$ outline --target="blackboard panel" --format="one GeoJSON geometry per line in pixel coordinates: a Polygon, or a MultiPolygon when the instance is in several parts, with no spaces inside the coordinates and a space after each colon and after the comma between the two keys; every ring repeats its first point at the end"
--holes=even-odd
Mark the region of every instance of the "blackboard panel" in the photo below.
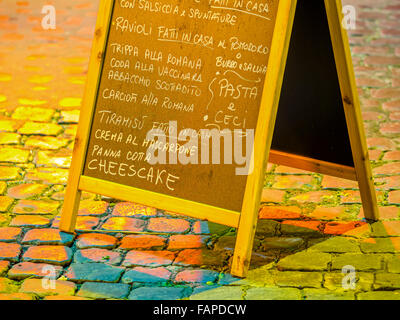
{"type": "Polygon", "coordinates": [[[278,111],[275,130],[271,149],[333,163],[353,167],[354,165],[345,117],[339,84],[326,14],[324,1],[299,0],[297,6],[286,68],[278,111]]]}
{"type": "MultiPolygon", "coordinates": [[[[269,59],[269,53],[274,33],[279,0],[268,0],[262,6],[258,5],[245,10],[245,2],[195,1],[170,0],[157,2],[145,1],[113,1],[114,7],[108,29],[108,36],[89,136],[83,172],[84,176],[220,208],[237,212],[241,211],[248,176],[235,173],[239,166],[231,159],[223,160],[225,140],[220,146],[221,163],[201,160],[201,150],[203,146],[199,132],[203,129],[229,130],[233,133],[237,129],[256,129],[258,115],[269,59]],[[198,163],[193,162],[186,164],[177,159],[181,149],[192,139],[199,143],[192,149],[185,149],[197,157],[198,163]],[[161,150],[165,153],[165,161],[150,163],[146,157],[148,150],[161,150]],[[146,135],[155,127],[162,132],[160,139],[146,135]],[[179,132],[185,137],[178,141],[179,132]]],[[[206,145],[204,149],[212,149],[206,145]]]]}

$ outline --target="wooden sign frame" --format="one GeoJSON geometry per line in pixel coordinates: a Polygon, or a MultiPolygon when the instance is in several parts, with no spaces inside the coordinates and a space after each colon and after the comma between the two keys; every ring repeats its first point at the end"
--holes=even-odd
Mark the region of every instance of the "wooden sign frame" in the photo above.
{"type": "MultiPolygon", "coordinates": [[[[279,4],[268,66],[268,70],[265,80],[258,120],[253,151],[254,169],[247,179],[242,208],[241,212],[236,212],[174,197],[85,176],[83,174],[84,165],[100,80],[112,11],[112,0],[101,0],[95,32],[86,86],[74,148],[71,166],[60,223],[60,230],[72,233],[75,229],[76,220],[82,191],[96,193],[126,201],[138,202],[142,204],[233,227],[238,228],[237,236],[231,271],[233,275],[244,277],[248,271],[257,221],[266,165],[269,157],[288,51],[297,2],[296,0],[280,0],[279,4]]],[[[361,114],[346,31],[341,26],[342,16],[340,0],[324,0],[326,8],[341,90],[355,167],[345,170],[341,167],[312,160],[273,152],[270,157],[275,162],[316,172],[339,176],[358,181],[366,218],[373,220],[378,220],[378,209],[361,114]]]]}

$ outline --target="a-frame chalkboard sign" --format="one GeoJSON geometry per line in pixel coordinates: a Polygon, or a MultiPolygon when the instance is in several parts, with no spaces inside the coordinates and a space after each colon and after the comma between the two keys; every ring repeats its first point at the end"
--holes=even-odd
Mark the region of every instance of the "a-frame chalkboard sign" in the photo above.
{"type": "MultiPolygon", "coordinates": [[[[62,231],[74,233],[81,192],[88,191],[238,228],[231,272],[237,276],[244,277],[249,267],[267,161],[358,181],[366,219],[378,220],[377,203],[346,31],[342,27],[342,8],[340,0],[268,0],[261,2],[243,0],[187,1],[173,1],[101,0],[90,62],[89,71],[60,225],[62,231]],[[141,156],[151,141],[145,133],[155,127],[171,136],[174,120],[184,129],[192,128],[195,133],[204,127],[234,130],[238,128],[255,130],[254,143],[250,144],[252,171],[247,175],[237,175],[233,164],[184,163],[152,164],[141,156]]],[[[167,150],[170,157],[184,149],[178,139],[161,144],[157,151],[167,150]]]]}

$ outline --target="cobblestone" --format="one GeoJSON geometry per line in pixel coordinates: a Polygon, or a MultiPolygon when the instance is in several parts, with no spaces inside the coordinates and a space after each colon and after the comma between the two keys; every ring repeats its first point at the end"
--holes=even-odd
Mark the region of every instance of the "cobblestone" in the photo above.
{"type": "Polygon", "coordinates": [[[367,239],[363,241],[360,245],[363,253],[393,253],[400,252],[400,238],[370,238],[372,239],[367,239]]]}
{"type": "Polygon", "coordinates": [[[372,228],[373,236],[378,237],[397,237],[400,235],[399,231],[400,227],[399,221],[380,221],[375,223],[374,222],[371,226],[372,228]]]}
{"type": "Polygon", "coordinates": [[[222,225],[214,223],[207,221],[197,221],[193,223],[192,232],[195,234],[213,234],[220,235],[226,233],[230,228],[227,226],[222,225]]]}
{"type": "Polygon", "coordinates": [[[357,299],[360,300],[400,300],[400,291],[374,291],[370,292],[366,292],[360,293],[357,295],[357,299]]]}
{"type": "Polygon", "coordinates": [[[7,186],[6,182],[2,181],[0,181],[0,194],[3,194],[5,191],[7,187],[7,186]]]}
{"type": "Polygon", "coordinates": [[[6,278],[0,278],[0,293],[9,293],[13,292],[18,291],[18,286],[12,281],[6,278]]]}
{"type": "Polygon", "coordinates": [[[218,239],[214,246],[214,249],[218,251],[233,251],[235,246],[236,241],[236,237],[232,236],[223,236],[219,238],[218,239]]]}
{"type": "Polygon", "coordinates": [[[183,233],[189,230],[190,226],[189,222],[185,220],[181,219],[158,218],[151,218],[147,227],[147,230],[155,232],[176,233],[183,233]]]}
{"type": "Polygon", "coordinates": [[[254,288],[248,289],[245,295],[245,300],[302,300],[302,295],[300,290],[293,288],[281,288],[271,287],[269,288],[254,288]]]}
{"type": "Polygon", "coordinates": [[[18,180],[18,177],[19,179],[21,173],[21,169],[17,167],[14,167],[0,166],[0,180],[18,180]]]}
{"type": "Polygon", "coordinates": [[[25,235],[22,240],[22,244],[39,245],[63,245],[68,246],[72,244],[74,239],[73,235],[61,232],[57,229],[30,229],[25,235]]]}
{"type": "MultiPolygon", "coordinates": [[[[324,275],[324,287],[330,290],[335,291],[344,291],[343,285],[343,281],[345,274],[338,272],[330,272],[325,274],[324,275]]],[[[355,287],[356,291],[367,291],[371,290],[374,280],[374,273],[358,272],[355,273],[356,278],[355,287]]]]}
{"type": "Polygon", "coordinates": [[[267,236],[274,236],[276,233],[278,226],[280,225],[279,222],[272,220],[259,220],[257,226],[256,233],[260,235],[267,236]]]}
{"type": "Polygon", "coordinates": [[[332,259],[330,254],[319,252],[302,252],[289,256],[288,256],[278,262],[277,267],[280,270],[306,270],[308,271],[327,270],[328,266],[332,259]]]}
{"type": "Polygon", "coordinates": [[[0,162],[20,163],[24,163],[28,162],[30,155],[30,151],[25,149],[10,147],[4,147],[0,148],[0,162]]]}
{"type": "Polygon", "coordinates": [[[298,207],[293,206],[289,207],[277,206],[264,206],[261,210],[259,214],[259,218],[262,219],[295,219],[300,218],[301,214],[301,209],[298,207]]]}
{"type": "Polygon", "coordinates": [[[184,294],[184,288],[176,287],[141,287],[131,291],[130,295],[128,297],[129,300],[177,300],[182,298],[184,294]]]}
{"type": "Polygon", "coordinates": [[[335,192],[327,191],[312,191],[297,195],[289,199],[292,201],[295,201],[302,204],[307,203],[320,203],[330,201],[332,201],[336,194],[335,192]]]}
{"type": "Polygon", "coordinates": [[[19,200],[13,210],[13,213],[26,215],[29,214],[51,214],[56,213],[58,208],[60,205],[60,203],[56,201],[50,200],[19,200]]]}
{"type": "Polygon", "coordinates": [[[13,203],[13,199],[7,196],[0,196],[0,212],[7,212],[9,210],[13,203]]]}
{"type": "Polygon", "coordinates": [[[78,123],[80,114],[80,111],[78,110],[73,110],[69,111],[63,110],[65,111],[61,111],[61,116],[59,120],[59,123],[78,123]]]}
{"type": "Polygon", "coordinates": [[[0,132],[0,144],[3,145],[13,145],[18,144],[20,143],[21,135],[17,134],[18,133],[0,132]]]}
{"type": "Polygon", "coordinates": [[[68,143],[69,139],[64,139],[59,137],[43,136],[30,136],[25,142],[25,147],[30,148],[36,148],[46,150],[56,150],[66,146],[68,143]]]}
{"type": "Polygon", "coordinates": [[[50,123],[43,123],[28,121],[20,128],[19,127],[18,133],[26,135],[41,135],[56,136],[60,133],[62,132],[63,128],[60,126],[56,124],[50,123]]]}
{"type": "Polygon", "coordinates": [[[269,203],[267,202],[274,203],[279,203],[283,202],[284,198],[286,194],[286,191],[282,190],[267,189],[263,189],[261,200],[262,203],[269,203]]]}
{"type": "Polygon", "coordinates": [[[196,287],[193,291],[192,295],[188,298],[191,300],[224,300],[229,301],[242,300],[243,295],[243,291],[242,287],[236,286],[238,287],[223,287],[225,286],[220,287],[216,286],[215,287],[205,286],[200,287],[196,287]]]}
{"type": "Polygon", "coordinates": [[[400,289],[400,274],[386,273],[377,273],[376,276],[375,281],[373,286],[375,290],[387,290],[400,289]]]}
{"type": "Polygon", "coordinates": [[[201,236],[197,235],[174,235],[169,238],[168,248],[166,249],[170,250],[187,249],[204,247],[206,242],[208,239],[208,237],[201,236]]]}
{"type": "Polygon", "coordinates": [[[141,282],[144,283],[165,283],[170,279],[172,274],[169,270],[164,267],[149,268],[147,267],[135,267],[125,272],[122,278],[122,282],[125,283],[141,282]]]}
{"type": "Polygon", "coordinates": [[[158,209],[145,206],[138,204],[127,202],[123,202],[116,204],[113,210],[112,214],[116,216],[138,216],[136,217],[145,216],[156,216],[157,214],[157,210],[158,209]]]}
{"type": "Polygon", "coordinates": [[[107,230],[119,231],[123,231],[140,232],[144,230],[145,221],[133,218],[119,217],[111,217],[113,218],[109,218],[102,226],[102,229],[107,230]]]}
{"type": "Polygon", "coordinates": [[[54,110],[45,108],[29,107],[17,107],[12,115],[12,119],[21,120],[30,120],[34,121],[47,122],[51,120],[55,112],[54,110]]]}
{"type": "Polygon", "coordinates": [[[106,211],[108,207],[108,203],[104,201],[84,200],[80,202],[80,205],[78,213],[80,215],[92,215],[96,216],[99,215],[103,215],[106,211]]]}
{"type": "Polygon", "coordinates": [[[281,237],[277,238],[266,238],[262,240],[261,245],[264,251],[271,249],[272,249],[294,250],[299,248],[304,245],[304,241],[302,238],[292,237],[281,237]]]}
{"type": "Polygon", "coordinates": [[[281,287],[286,287],[307,288],[321,288],[323,278],[322,273],[314,272],[297,272],[287,271],[285,272],[279,272],[274,276],[275,284],[281,287]]]}
{"type": "Polygon", "coordinates": [[[280,230],[283,235],[303,235],[320,236],[320,232],[319,227],[322,223],[319,221],[311,221],[291,220],[286,220],[281,224],[281,228],[280,230]]]}
{"type": "Polygon", "coordinates": [[[314,219],[331,221],[332,220],[337,220],[349,218],[349,215],[347,211],[345,206],[335,207],[327,207],[319,206],[311,213],[307,215],[307,216],[314,219]]]}
{"type": "Polygon", "coordinates": [[[336,237],[329,239],[312,246],[307,250],[312,251],[316,251],[330,253],[360,253],[359,243],[355,240],[350,238],[342,237],[336,237]]]}
{"type": "Polygon", "coordinates": [[[121,241],[119,248],[127,250],[136,249],[147,249],[151,250],[160,249],[164,247],[167,239],[160,236],[152,235],[129,235],[124,237],[121,241]]]}
{"type": "Polygon", "coordinates": [[[17,130],[18,128],[22,126],[23,122],[21,121],[16,121],[11,119],[7,117],[3,117],[3,115],[0,119],[0,124],[3,132],[4,131],[9,132],[13,132],[17,130]]]}
{"type": "Polygon", "coordinates": [[[23,293],[14,293],[10,294],[2,293],[4,294],[0,294],[0,300],[35,300],[35,298],[31,295],[23,293]]]}
{"type": "MultiPolygon", "coordinates": [[[[383,220],[387,220],[398,219],[399,217],[400,212],[400,208],[395,206],[389,206],[385,207],[380,207],[379,210],[380,214],[380,218],[383,220]]],[[[364,212],[362,208],[358,217],[362,219],[364,216],[364,212]]],[[[382,221],[385,222],[389,222],[394,224],[395,223],[399,221],[382,221]]],[[[399,233],[395,234],[398,235],[398,234],[399,233]]]]}
{"type": "Polygon", "coordinates": [[[275,182],[272,187],[279,190],[280,189],[284,189],[288,190],[293,189],[300,189],[306,186],[307,186],[311,185],[313,181],[313,177],[304,175],[305,176],[297,176],[284,175],[280,176],[275,176],[275,182]]]}
{"type": "Polygon", "coordinates": [[[27,227],[36,228],[45,227],[49,226],[51,220],[47,218],[42,216],[28,215],[20,215],[13,218],[10,223],[10,226],[15,227],[27,227]]]}
{"type": "Polygon", "coordinates": [[[170,265],[174,261],[175,257],[175,253],[168,251],[144,251],[130,250],[126,256],[123,262],[123,266],[127,267],[138,266],[149,266],[154,267],[170,265]]]}
{"type": "Polygon", "coordinates": [[[7,271],[9,269],[10,263],[11,262],[2,260],[1,262],[0,260],[0,276],[4,275],[7,271]]]}
{"type": "Polygon", "coordinates": [[[92,299],[76,296],[71,296],[59,295],[55,295],[53,296],[47,296],[42,300],[49,300],[54,301],[56,300],[61,301],[78,300],[92,300],[92,299]]]}
{"type": "Polygon", "coordinates": [[[35,169],[30,169],[26,171],[25,179],[28,181],[36,181],[40,183],[49,184],[65,184],[67,183],[68,175],[68,171],[67,169],[57,168],[33,168],[35,169]]]}
{"type": "Polygon", "coordinates": [[[118,239],[115,237],[110,235],[97,233],[87,233],[80,235],[77,239],[77,247],[81,249],[94,248],[113,249],[117,244],[118,239]]]}
{"type": "MultiPolygon", "coordinates": [[[[90,216],[78,216],[76,222],[76,230],[81,231],[86,231],[86,232],[94,229],[99,225],[100,221],[100,219],[96,217],[90,216]]],[[[60,219],[61,218],[57,217],[53,220],[52,227],[53,228],[59,228],[60,219]]]]}
{"type": "Polygon", "coordinates": [[[6,260],[14,262],[18,261],[19,255],[20,255],[21,247],[19,244],[9,243],[0,243],[0,260],[6,260]]]}
{"type": "Polygon", "coordinates": [[[122,260],[121,254],[117,252],[105,249],[94,248],[79,250],[75,253],[74,257],[74,261],[79,263],[94,262],[101,262],[113,265],[118,265],[122,260]]]}
{"type": "Polygon", "coordinates": [[[179,253],[174,261],[174,265],[185,266],[212,266],[217,268],[222,266],[224,262],[224,256],[218,252],[206,249],[186,249],[179,252],[179,253]]]}
{"type": "Polygon", "coordinates": [[[69,168],[71,164],[71,157],[72,153],[70,150],[66,149],[60,149],[62,150],[52,151],[38,151],[34,160],[34,163],[39,167],[50,167],[69,168]]]}
{"type": "Polygon", "coordinates": [[[354,300],[355,296],[356,295],[352,292],[332,292],[327,290],[319,289],[310,289],[306,288],[303,292],[306,301],[307,300],[354,300]]]}
{"type": "Polygon", "coordinates": [[[34,184],[30,183],[32,184],[22,184],[9,188],[7,194],[9,197],[17,199],[24,199],[29,198],[40,195],[44,192],[44,190],[48,188],[48,186],[40,184],[34,184]]]}
{"type": "Polygon", "coordinates": [[[321,183],[322,187],[328,189],[354,189],[358,188],[358,184],[356,181],[352,181],[334,177],[330,176],[324,176],[321,183]]]}
{"type": "Polygon", "coordinates": [[[185,270],[180,272],[176,275],[175,280],[176,282],[197,283],[202,283],[206,284],[213,283],[216,281],[219,274],[217,272],[209,270],[185,270]]]}
{"type": "Polygon", "coordinates": [[[353,266],[358,271],[363,271],[380,270],[382,267],[382,261],[383,257],[379,255],[356,254],[347,253],[336,257],[333,257],[332,262],[332,270],[342,270],[343,267],[349,265],[353,266]]]}
{"type": "Polygon", "coordinates": [[[8,272],[8,277],[17,280],[21,280],[27,278],[41,278],[47,276],[50,274],[56,278],[61,274],[63,270],[61,266],[57,266],[41,263],[24,262],[13,265],[12,267],[8,272]]]}
{"type": "Polygon", "coordinates": [[[21,228],[9,227],[2,227],[4,228],[0,228],[0,241],[3,242],[15,242],[21,234],[22,233],[22,229],[21,228]]]}

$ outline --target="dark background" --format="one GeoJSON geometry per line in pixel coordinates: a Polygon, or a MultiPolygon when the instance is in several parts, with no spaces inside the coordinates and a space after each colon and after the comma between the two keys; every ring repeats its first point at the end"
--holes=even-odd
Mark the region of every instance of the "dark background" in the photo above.
{"type": "Polygon", "coordinates": [[[297,7],[280,101],[273,140],[272,149],[338,164],[354,167],[353,160],[341,95],[330,37],[329,28],[323,0],[315,1],[299,0],[297,7]]]}

